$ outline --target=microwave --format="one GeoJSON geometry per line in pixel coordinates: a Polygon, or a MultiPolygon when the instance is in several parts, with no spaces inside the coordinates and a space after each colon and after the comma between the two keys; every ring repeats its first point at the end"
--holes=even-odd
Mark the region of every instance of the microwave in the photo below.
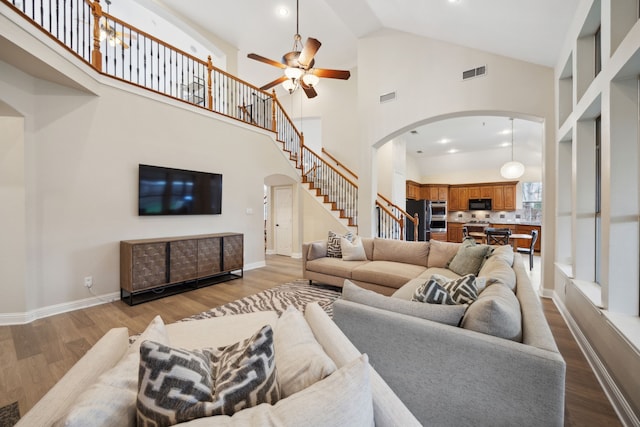
{"type": "Polygon", "coordinates": [[[468,210],[492,210],[492,200],[490,199],[469,199],[468,204],[468,210]]]}

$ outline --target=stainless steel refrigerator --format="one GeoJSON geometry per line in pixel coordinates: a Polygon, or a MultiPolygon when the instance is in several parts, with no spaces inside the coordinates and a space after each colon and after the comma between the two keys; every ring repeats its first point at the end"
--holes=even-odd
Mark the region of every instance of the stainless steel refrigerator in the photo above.
{"type": "MultiPolygon", "coordinates": [[[[430,224],[432,216],[431,207],[431,202],[427,200],[411,200],[407,199],[406,204],[406,211],[413,217],[417,212],[419,221],[417,226],[418,234],[418,241],[430,241],[430,224]]],[[[412,221],[408,220],[405,229],[405,239],[408,241],[414,241],[414,225],[412,221]]]]}

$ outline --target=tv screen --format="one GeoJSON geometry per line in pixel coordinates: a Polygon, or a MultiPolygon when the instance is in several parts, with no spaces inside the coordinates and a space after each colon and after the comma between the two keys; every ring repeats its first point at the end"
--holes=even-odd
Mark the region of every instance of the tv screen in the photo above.
{"type": "Polygon", "coordinates": [[[188,215],[221,214],[222,184],[222,174],[193,171],[139,164],[139,216],[156,215],[188,215]]]}

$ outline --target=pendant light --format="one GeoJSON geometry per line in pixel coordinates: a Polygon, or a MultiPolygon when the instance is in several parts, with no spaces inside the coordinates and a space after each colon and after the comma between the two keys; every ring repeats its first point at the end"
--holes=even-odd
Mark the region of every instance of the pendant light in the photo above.
{"type": "Polygon", "coordinates": [[[506,179],[516,179],[522,176],[525,169],[524,165],[520,162],[514,160],[514,119],[510,117],[511,123],[511,161],[506,162],[501,168],[500,171],[501,176],[506,179]]]}

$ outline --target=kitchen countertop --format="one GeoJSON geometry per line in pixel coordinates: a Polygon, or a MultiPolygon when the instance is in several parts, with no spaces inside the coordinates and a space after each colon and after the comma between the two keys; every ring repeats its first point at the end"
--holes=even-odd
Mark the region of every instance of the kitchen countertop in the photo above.
{"type": "MultiPolygon", "coordinates": [[[[535,221],[517,220],[519,221],[514,221],[494,222],[492,221],[488,223],[472,223],[477,226],[488,225],[522,225],[537,226],[541,226],[541,223],[535,221]]],[[[472,224],[471,222],[466,220],[462,221],[454,220],[456,221],[448,221],[448,223],[459,224],[472,224]]]]}

